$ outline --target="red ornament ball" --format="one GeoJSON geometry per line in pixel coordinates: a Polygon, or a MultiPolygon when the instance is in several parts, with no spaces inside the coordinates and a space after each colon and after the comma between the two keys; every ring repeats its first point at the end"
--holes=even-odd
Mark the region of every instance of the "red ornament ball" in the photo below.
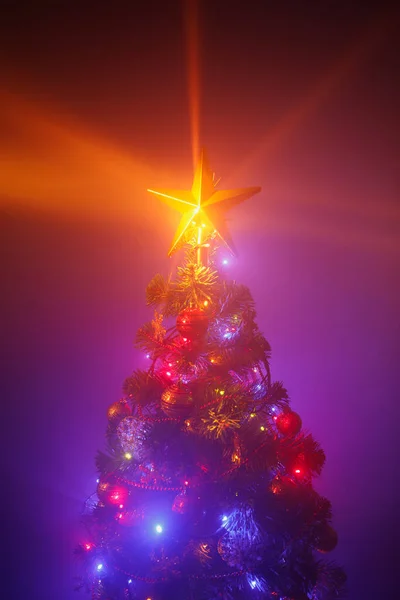
{"type": "Polygon", "coordinates": [[[123,506],[126,502],[128,498],[129,493],[127,488],[121,485],[118,485],[112,478],[106,477],[101,477],[99,483],[97,487],[97,494],[100,500],[106,504],[110,505],[123,506]]]}
{"type": "Polygon", "coordinates": [[[192,393],[186,384],[177,383],[167,388],[163,393],[161,399],[161,408],[167,416],[174,418],[187,418],[192,411],[194,402],[192,393]]]}
{"type": "Polygon", "coordinates": [[[131,411],[128,403],[124,400],[120,400],[110,405],[107,411],[107,417],[111,424],[117,425],[122,419],[130,415],[131,411]]]}
{"type": "Polygon", "coordinates": [[[292,411],[285,411],[278,416],[276,420],[276,426],[278,430],[281,434],[286,436],[291,437],[299,433],[301,429],[302,425],[302,421],[300,417],[296,412],[292,411]]]}
{"type": "Polygon", "coordinates": [[[330,552],[336,548],[338,541],[338,535],[336,531],[329,525],[325,525],[319,529],[316,535],[315,542],[315,546],[318,551],[322,553],[330,552]]]}
{"type": "Polygon", "coordinates": [[[204,337],[208,329],[209,319],[207,315],[201,310],[197,308],[191,308],[181,311],[178,316],[176,326],[181,336],[191,341],[204,337]]]}

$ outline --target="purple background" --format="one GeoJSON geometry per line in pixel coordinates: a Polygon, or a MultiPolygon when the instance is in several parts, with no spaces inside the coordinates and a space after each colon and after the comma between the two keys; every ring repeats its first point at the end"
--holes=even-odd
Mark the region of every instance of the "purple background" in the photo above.
{"type": "MultiPolygon", "coordinates": [[[[79,538],[79,516],[83,501],[95,486],[94,453],[103,443],[106,407],[118,398],[124,378],[145,362],[131,345],[137,328],[152,315],[145,305],[145,286],[157,271],[167,274],[178,260],[165,257],[179,217],[145,192],[146,186],[190,187],[192,174],[184,41],[179,3],[150,3],[138,13],[128,3],[87,8],[8,5],[1,26],[1,65],[6,76],[1,87],[0,186],[4,332],[2,358],[5,376],[2,467],[5,538],[3,598],[70,599],[74,568],[71,552],[79,538]]],[[[204,2],[201,24],[201,137],[223,187],[262,185],[262,193],[231,212],[231,230],[240,255],[228,268],[233,278],[250,286],[258,306],[258,321],[273,349],[272,374],[286,384],[294,406],[327,453],[327,463],[316,487],[332,501],[340,545],[331,556],[348,570],[350,600],[393,599],[395,552],[398,547],[398,438],[399,290],[398,278],[399,170],[398,15],[387,10],[383,4],[361,8],[346,2],[281,3],[281,9],[256,2],[242,3],[204,2]]]]}

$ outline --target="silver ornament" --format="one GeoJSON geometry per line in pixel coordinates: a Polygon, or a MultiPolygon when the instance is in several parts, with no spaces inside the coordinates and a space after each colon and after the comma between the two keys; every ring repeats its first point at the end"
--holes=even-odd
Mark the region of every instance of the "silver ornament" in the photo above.
{"type": "Polygon", "coordinates": [[[144,444],[149,434],[150,430],[149,424],[138,418],[131,416],[127,416],[121,420],[117,428],[117,434],[119,442],[123,451],[131,454],[133,459],[142,460],[145,452],[144,444]]]}

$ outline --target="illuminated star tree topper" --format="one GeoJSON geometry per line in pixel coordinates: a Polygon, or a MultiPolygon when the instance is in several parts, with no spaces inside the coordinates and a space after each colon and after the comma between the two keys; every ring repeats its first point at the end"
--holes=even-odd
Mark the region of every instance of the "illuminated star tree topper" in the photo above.
{"type": "Polygon", "coordinates": [[[206,153],[204,149],[200,153],[191,190],[163,189],[159,190],[147,189],[167,204],[181,213],[182,217],[167,256],[170,256],[177,250],[184,241],[196,236],[198,249],[208,239],[215,235],[232,254],[236,255],[235,248],[225,220],[225,214],[229,209],[254,195],[260,191],[261,187],[252,187],[227,190],[217,190],[213,171],[210,168],[206,153]]]}

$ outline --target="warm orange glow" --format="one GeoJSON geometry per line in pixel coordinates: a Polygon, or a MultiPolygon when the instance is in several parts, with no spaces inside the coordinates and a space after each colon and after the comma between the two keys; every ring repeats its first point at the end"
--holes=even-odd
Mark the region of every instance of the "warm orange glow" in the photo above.
{"type": "Polygon", "coordinates": [[[385,17],[367,28],[357,41],[345,53],[340,60],[333,65],[330,71],[315,84],[304,97],[302,101],[293,107],[291,111],[284,115],[272,129],[265,134],[248,158],[235,171],[235,177],[241,176],[248,171],[250,166],[260,158],[265,166],[266,159],[275,151],[279,145],[286,141],[289,136],[331,95],[335,92],[344,81],[367,57],[370,52],[383,40],[389,25],[388,18],[385,17]]]}
{"type": "Polygon", "coordinates": [[[198,0],[185,0],[185,27],[187,54],[186,52],[187,65],[189,108],[191,137],[193,169],[195,169],[199,154],[200,145],[199,140],[200,102],[200,89],[199,46],[199,11],[198,0]]]}
{"type": "Polygon", "coordinates": [[[22,95],[0,91],[0,109],[12,135],[0,141],[0,202],[10,207],[17,201],[19,206],[30,206],[40,210],[60,212],[64,214],[90,214],[91,218],[105,214],[118,215],[122,209],[132,213],[139,209],[146,185],[150,178],[150,168],[123,150],[85,128],[70,116],[48,107],[36,105],[23,99],[22,95]]]}
{"type": "MultiPolygon", "coordinates": [[[[197,213],[199,209],[197,206],[197,203],[181,199],[165,193],[148,188],[147,187],[147,191],[161,197],[175,201],[179,203],[187,205],[195,208],[194,213],[197,213]]],[[[193,221],[192,222],[192,226],[193,225],[197,224],[193,221]]]]}
{"type": "Polygon", "coordinates": [[[175,252],[180,242],[189,231],[193,235],[192,227],[197,227],[197,246],[209,235],[215,233],[231,253],[235,254],[234,246],[224,218],[225,211],[249,198],[260,191],[260,187],[241,188],[229,190],[216,190],[213,173],[209,165],[206,153],[203,148],[197,163],[191,190],[158,190],[148,189],[148,191],[160,197],[166,204],[183,214],[168,254],[170,256],[175,252]],[[197,213],[200,218],[200,224],[196,225],[194,218],[197,213]],[[203,228],[205,230],[203,238],[202,232],[203,228]]]}

